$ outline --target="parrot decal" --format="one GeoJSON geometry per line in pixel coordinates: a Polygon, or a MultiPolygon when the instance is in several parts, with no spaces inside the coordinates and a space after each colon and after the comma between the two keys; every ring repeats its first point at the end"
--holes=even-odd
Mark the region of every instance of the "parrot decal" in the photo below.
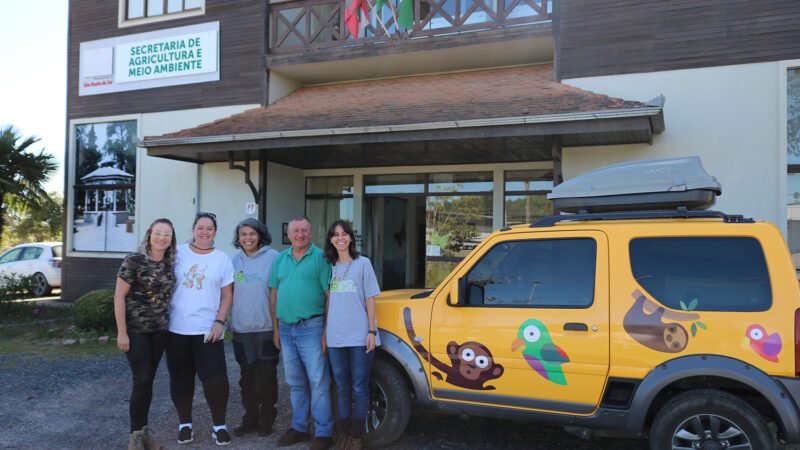
{"type": "Polygon", "coordinates": [[[768,334],[764,327],[758,324],[753,324],[748,327],[745,334],[750,346],[758,355],[767,360],[773,362],[778,362],[778,355],[782,348],[782,342],[779,333],[768,334]]]}
{"type": "Polygon", "coordinates": [[[561,385],[566,385],[567,381],[561,367],[563,363],[569,362],[569,358],[565,351],[552,342],[550,334],[542,322],[536,319],[528,319],[520,327],[511,348],[513,352],[523,346],[522,353],[527,363],[540,375],[548,381],[561,385]]]}

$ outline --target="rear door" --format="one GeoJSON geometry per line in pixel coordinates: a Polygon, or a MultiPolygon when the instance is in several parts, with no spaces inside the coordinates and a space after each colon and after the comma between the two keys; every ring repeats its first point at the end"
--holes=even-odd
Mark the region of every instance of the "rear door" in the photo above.
{"type": "Polygon", "coordinates": [[[464,265],[436,299],[433,307],[429,350],[441,365],[431,367],[433,395],[439,399],[476,402],[494,405],[577,414],[588,414],[595,410],[600,400],[608,371],[609,360],[608,297],[608,247],[606,235],[598,231],[560,231],[536,233],[512,233],[496,236],[484,246],[473,264],[464,265]],[[463,277],[460,293],[458,284],[463,277]]]}

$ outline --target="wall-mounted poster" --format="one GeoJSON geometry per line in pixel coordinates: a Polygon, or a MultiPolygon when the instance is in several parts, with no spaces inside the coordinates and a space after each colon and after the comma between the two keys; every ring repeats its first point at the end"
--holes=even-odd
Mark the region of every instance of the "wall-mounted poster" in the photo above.
{"type": "Polygon", "coordinates": [[[73,228],[72,248],[76,251],[129,252],[136,249],[135,217],[136,131],[136,121],[111,122],[77,125],[75,129],[76,166],[75,193],[73,200],[73,228]]]}

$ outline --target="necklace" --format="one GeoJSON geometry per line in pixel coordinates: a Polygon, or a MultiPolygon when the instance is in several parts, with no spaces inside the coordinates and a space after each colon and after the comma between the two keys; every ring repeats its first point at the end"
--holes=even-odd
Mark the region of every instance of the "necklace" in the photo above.
{"type": "Polygon", "coordinates": [[[208,248],[202,248],[195,245],[194,243],[190,242],[189,245],[197,250],[206,251],[215,249],[214,248],[213,246],[208,248]]]}
{"type": "Polygon", "coordinates": [[[338,264],[333,267],[333,274],[331,282],[330,291],[337,291],[340,283],[345,280],[348,274],[350,268],[352,264],[353,260],[351,260],[346,266],[342,274],[337,274],[337,268],[338,264]]]}

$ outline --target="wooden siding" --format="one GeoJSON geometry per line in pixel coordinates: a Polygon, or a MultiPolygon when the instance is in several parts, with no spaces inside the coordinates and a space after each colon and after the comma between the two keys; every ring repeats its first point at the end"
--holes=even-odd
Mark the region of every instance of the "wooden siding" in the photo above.
{"type": "Polygon", "coordinates": [[[63,257],[61,299],[68,301],[74,301],[82,295],[92,290],[104,288],[115,288],[116,276],[123,258],[97,258],[75,257],[63,257]]]}
{"type": "Polygon", "coordinates": [[[590,3],[578,0],[556,0],[554,6],[559,79],[739,64],[800,58],[800,2],[793,0],[648,0],[638,1],[608,0],[590,3]]]}
{"type": "Polygon", "coordinates": [[[118,2],[107,0],[70,0],[68,56],[68,115],[70,119],[111,115],[176,110],[242,104],[264,103],[266,96],[266,75],[263,61],[266,50],[266,3],[262,0],[206,0],[206,13],[203,15],[123,28],[118,27],[118,2]],[[82,42],[172,28],[214,21],[220,21],[220,81],[87,96],[78,96],[79,49],[82,42]]]}

